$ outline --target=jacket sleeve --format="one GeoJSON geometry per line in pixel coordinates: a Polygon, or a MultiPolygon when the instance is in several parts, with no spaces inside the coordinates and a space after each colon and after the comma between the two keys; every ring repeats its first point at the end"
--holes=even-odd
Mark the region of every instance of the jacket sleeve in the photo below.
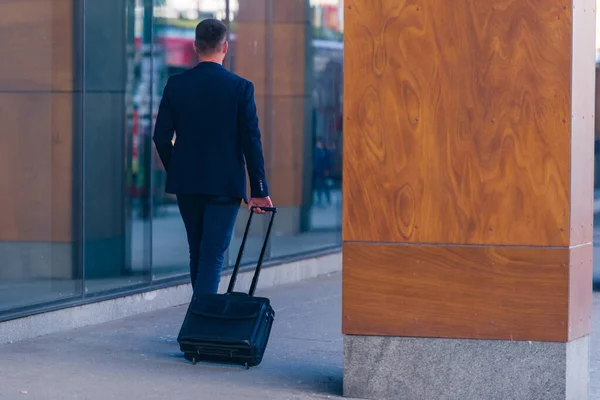
{"type": "Polygon", "coordinates": [[[169,77],[161,100],[155,126],[153,138],[157,151],[165,169],[168,172],[173,150],[173,145],[172,141],[175,129],[172,106],[169,99],[170,87],[171,80],[169,77]]]}
{"type": "Polygon", "coordinates": [[[239,108],[239,116],[238,121],[242,144],[244,155],[246,161],[250,184],[251,194],[251,198],[261,198],[269,196],[268,188],[265,174],[263,150],[261,140],[261,133],[259,128],[257,112],[254,96],[254,87],[252,83],[246,81],[242,86],[239,108]]]}

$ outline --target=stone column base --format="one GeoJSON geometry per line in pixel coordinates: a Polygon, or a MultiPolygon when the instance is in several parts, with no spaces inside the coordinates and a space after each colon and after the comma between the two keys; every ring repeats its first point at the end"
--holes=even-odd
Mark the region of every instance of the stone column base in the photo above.
{"type": "Polygon", "coordinates": [[[442,339],[361,336],[345,336],[344,396],[363,399],[398,400],[589,400],[589,336],[566,343],[488,340],[442,339]]]}

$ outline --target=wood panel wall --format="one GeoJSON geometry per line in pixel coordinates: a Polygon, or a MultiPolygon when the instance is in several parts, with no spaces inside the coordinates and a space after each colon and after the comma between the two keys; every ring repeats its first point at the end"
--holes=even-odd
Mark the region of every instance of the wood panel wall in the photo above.
{"type": "Polygon", "coordinates": [[[0,156],[0,208],[2,215],[0,222],[0,241],[33,242],[70,242],[72,237],[72,107],[74,94],[72,41],[73,15],[73,0],[7,0],[0,2],[0,66],[0,156]]]}
{"type": "Polygon", "coordinates": [[[306,64],[306,44],[309,26],[309,19],[306,0],[240,0],[235,32],[238,38],[234,72],[254,82],[266,160],[269,170],[271,195],[278,206],[285,207],[301,206],[302,202],[304,176],[303,171],[305,155],[305,136],[306,129],[305,110],[306,99],[311,95],[306,90],[307,69],[306,64]],[[273,22],[272,31],[269,30],[269,20],[271,14],[273,22]]]}
{"type": "Polygon", "coordinates": [[[569,0],[447,1],[424,0],[417,2],[346,0],[345,17],[344,238],[343,331],[347,334],[555,341],[566,341],[589,333],[591,304],[594,102],[594,42],[595,16],[593,8],[569,0]]]}

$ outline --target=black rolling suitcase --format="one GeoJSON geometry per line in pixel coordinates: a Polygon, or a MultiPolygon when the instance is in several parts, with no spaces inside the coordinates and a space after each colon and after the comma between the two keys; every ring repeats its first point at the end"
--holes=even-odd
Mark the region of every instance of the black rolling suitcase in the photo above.
{"type": "Polygon", "coordinates": [[[244,293],[233,292],[249,230],[254,212],[250,213],[237,259],[226,294],[198,294],[193,296],[178,336],[178,342],[185,358],[195,364],[199,361],[219,362],[243,365],[247,368],[261,363],[269,338],[275,314],[268,298],[258,297],[253,296],[256,289],[265,252],[276,212],[276,208],[260,208],[271,213],[269,224],[248,295],[244,293]]]}

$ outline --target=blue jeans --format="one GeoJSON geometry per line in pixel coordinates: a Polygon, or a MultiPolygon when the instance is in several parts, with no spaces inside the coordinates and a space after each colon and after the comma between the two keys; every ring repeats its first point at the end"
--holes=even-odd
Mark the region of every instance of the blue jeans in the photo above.
{"type": "Polygon", "coordinates": [[[186,229],[189,247],[190,259],[190,269],[191,281],[194,293],[217,293],[225,254],[231,240],[235,223],[240,207],[240,201],[235,199],[219,197],[183,195],[177,195],[179,209],[186,229]]]}

